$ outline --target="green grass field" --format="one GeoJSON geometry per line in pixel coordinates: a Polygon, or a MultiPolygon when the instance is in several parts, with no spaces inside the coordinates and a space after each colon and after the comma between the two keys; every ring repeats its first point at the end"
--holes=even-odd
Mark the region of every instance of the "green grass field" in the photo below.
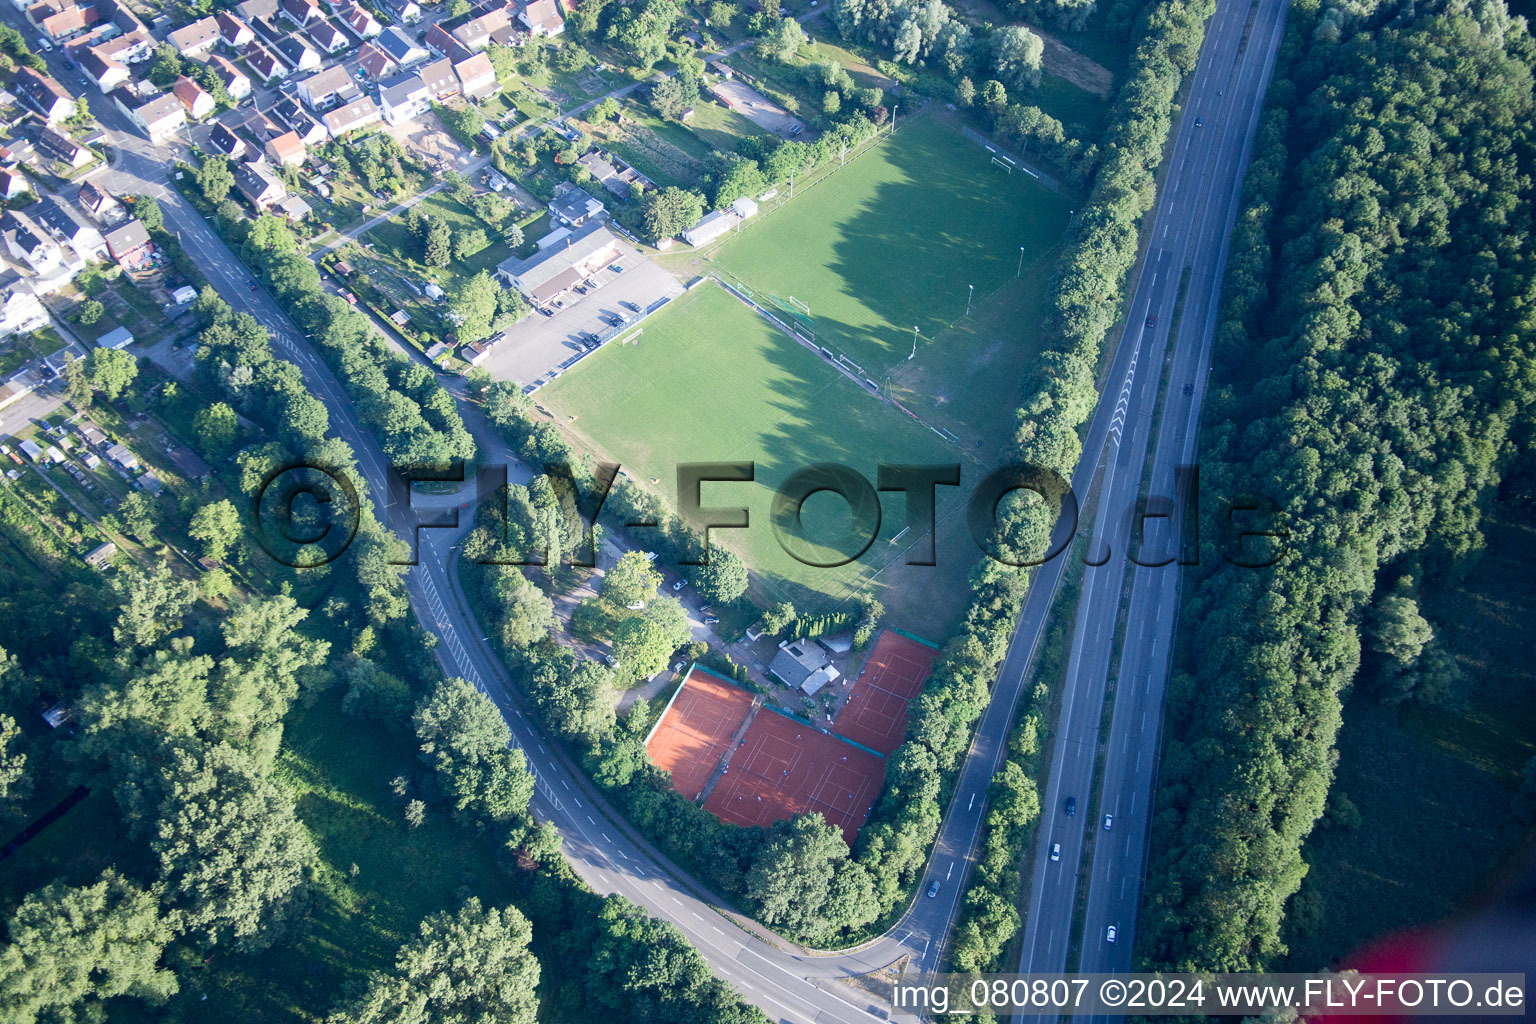
{"type": "Polygon", "coordinates": [[[1021,370],[1034,360],[1054,251],[1067,224],[1073,198],[1047,190],[1022,172],[1006,173],[939,114],[921,114],[894,134],[706,254],[710,265],[746,283],[769,306],[769,295],[806,302],[817,342],[849,356],[875,381],[884,383],[888,372],[896,394],[917,413],[957,432],[969,447],[980,439],[986,458],[1010,426],[1019,395],[1021,370]],[[909,362],[917,326],[917,357],[909,362]]]}
{"type": "MultiPolygon", "coordinates": [[[[719,286],[710,283],[683,297],[645,325],[635,344],[612,344],[539,392],[537,398],[586,443],[626,467],[628,474],[675,506],[678,462],[748,460],[756,462],[755,484],[705,484],[702,504],[750,508],[749,529],[715,531],[713,539],[739,551],[758,572],[761,600],[790,599],[803,611],[821,611],[874,580],[874,591],[891,612],[891,622],[938,636],[955,620],[965,597],[964,576],[978,555],[967,534],[956,488],[941,491],[938,567],[905,566],[906,547],[888,543],[906,524],[901,496],[886,495],[880,536],[859,561],[833,569],[799,564],[780,548],[768,519],[773,490],[790,472],[817,462],[832,461],[855,467],[873,482],[879,462],[956,462],[958,450],[830,369],[818,356],[791,340],[719,286]]],[[[804,517],[808,535],[841,543],[848,525],[847,506],[838,498],[822,494],[807,501],[804,517]]]]}

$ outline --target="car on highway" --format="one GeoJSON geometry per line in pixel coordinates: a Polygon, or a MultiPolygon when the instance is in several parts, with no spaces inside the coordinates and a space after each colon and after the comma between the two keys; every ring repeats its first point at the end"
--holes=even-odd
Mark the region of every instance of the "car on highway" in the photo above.
{"type": "Polygon", "coordinates": [[[936,880],[932,882],[927,891],[927,897],[932,898],[936,897],[940,888],[940,882],[936,880]]]}
{"type": "Polygon", "coordinates": [[[1203,117],[1197,117],[1194,123],[1197,128],[1203,126],[1203,117]]]}
{"type": "Polygon", "coordinates": [[[1117,936],[1117,926],[1111,925],[1107,927],[1106,936],[1106,941],[1109,943],[1115,943],[1117,936]]]}
{"type": "Polygon", "coordinates": [[[672,589],[675,591],[679,591],[688,586],[688,581],[684,580],[679,580],[673,584],[672,589]]]}
{"type": "Polygon", "coordinates": [[[1070,816],[1075,814],[1076,806],[1076,801],[1075,796],[1070,796],[1066,798],[1065,805],[1065,813],[1070,816]]]}
{"type": "Polygon", "coordinates": [[[1061,854],[1061,843],[1054,843],[1051,848],[1050,855],[1050,860],[1053,862],[1059,862],[1061,854]]]}
{"type": "Polygon", "coordinates": [[[1149,314],[1145,321],[1145,326],[1148,328],[1155,328],[1156,324],[1156,319],[1155,315],[1149,314]]]}
{"type": "Polygon", "coordinates": [[[1113,815],[1107,813],[1104,815],[1103,826],[1106,831],[1111,829],[1113,821],[1113,815]]]}

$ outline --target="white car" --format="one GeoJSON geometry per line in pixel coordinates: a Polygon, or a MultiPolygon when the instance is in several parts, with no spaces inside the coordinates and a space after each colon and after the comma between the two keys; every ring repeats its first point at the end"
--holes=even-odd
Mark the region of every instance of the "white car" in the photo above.
{"type": "Polygon", "coordinates": [[[1061,846],[1059,842],[1052,845],[1050,852],[1050,860],[1053,862],[1059,862],[1061,853],[1061,846]]]}
{"type": "Polygon", "coordinates": [[[1109,943],[1115,943],[1117,936],[1117,926],[1111,925],[1107,927],[1106,936],[1106,941],[1109,943]]]}
{"type": "Polygon", "coordinates": [[[1104,817],[1103,826],[1105,830],[1109,830],[1112,828],[1113,818],[1112,814],[1106,813],[1104,817]]]}
{"type": "Polygon", "coordinates": [[[688,586],[688,582],[685,580],[680,580],[673,584],[672,589],[675,591],[679,591],[688,586]]]}

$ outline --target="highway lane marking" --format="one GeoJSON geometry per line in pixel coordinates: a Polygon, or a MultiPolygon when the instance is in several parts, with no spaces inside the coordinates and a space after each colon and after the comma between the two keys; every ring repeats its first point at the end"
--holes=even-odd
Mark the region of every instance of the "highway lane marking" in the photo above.
{"type": "Polygon", "coordinates": [[[614,842],[609,835],[605,832],[601,833],[603,839],[608,842],[614,842]]]}
{"type": "Polygon", "coordinates": [[[590,823],[595,825],[595,821],[591,815],[587,815],[587,821],[590,823]]]}

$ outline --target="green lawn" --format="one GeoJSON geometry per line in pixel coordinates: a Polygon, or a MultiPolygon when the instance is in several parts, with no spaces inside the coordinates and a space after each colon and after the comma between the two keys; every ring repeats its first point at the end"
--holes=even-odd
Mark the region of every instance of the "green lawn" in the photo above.
{"type": "Polygon", "coordinates": [[[1479,564],[1459,582],[1430,589],[1420,608],[1465,675],[1455,698],[1439,705],[1386,708],[1358,687],[1345,705],[1333,793],[1344,793],[1360,812],[1359,828],[1347,829],[1320,824],[1303,850],[1311,870],[1289,905],[1286,938],[1291,950],[1288,970],[1318,970],[1385,932],[1444,920],[1482,897],[1497,894],[1506,862],[1530,839],[1530,825],[1511,812],[1522,766],[1536,753],[1536,673],[1529,655],[1536,638],[1536,532],[1520,509],[1500,504],[1487,531],[1490,546],[1479,564]]]}
{"type": "MultiPolygon", "coordinates": [[[[827,460],[853,466],[873,482],[879,462],[959,462],[961,452],[827,367],[820,357],[786,337],[722,288],[708,283],[682,298],[646,324],[635,344],[612,344],[539,392],[537,401],[553,411],[562,426],[625,467],[630,477],[675,506],[678,462],[753,460],[756,464],[755,484],[705,484],[702,499],[705,506],[748,507],[752,523],[747,530],[715,530],[712,538],[741,552],[758,573],[759,601],[791,599],[802,612],[823,610],[869,583],[891,612],[891,623],[940,636],[955,622],[965,598],[964,576],[978,556],[964,525],[963,499],[955,488],[941,490],[938,567],[905,566],[910,534],[899,547],[888,542],[906,526],[903,498],[887,494],[879,537],[859,561],[835,568],[806,567],[779,547],[768,517],[774,489],[792,471],[827,460]]],[[[808,535],[839,544],[848,526],[845,502],[827,494],[808,500],[804,519],[808,535]]],[[[967,463],[965,482],[974,483],[976,469],[967,463]]]]}
{"type": "Polygon", "coordinates": [[[1023,368],[1034,358],[1055,249],[1068,221],[1070,197],[1050,192],[1019,171],[1009,175],[990,163],[990,155],[937,116],[923,115],[828,177],[767,213],[706,255],[710,263],[751,286],[767,306],[775,295],[786,304],[791,296],[808,305],[817,342],[849,356],[879,383],[891,372],[896,393],[920,415],[938,420],[989,459],[1011,427],[1023,368]],[[917,358],[909,361],[915,325],[919,330],[917,358]],[[975,286],[970,316],[965,316],[970,284],[975,286]]]}

